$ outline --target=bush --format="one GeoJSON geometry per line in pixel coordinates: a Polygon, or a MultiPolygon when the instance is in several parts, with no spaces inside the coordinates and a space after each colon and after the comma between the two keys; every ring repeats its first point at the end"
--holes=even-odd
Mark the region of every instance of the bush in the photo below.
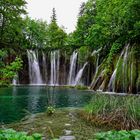
{"type": "Polygon", "coordinates": [[[49,115],[53,115],[55,112],[55,108],[53,106],[49,106],[48,108],[47,106],[47,114],[49,115]]]}
{"type": "Polygon", "coordinates": [[[35,133],[30,136],[28,136],[26,132],[16,132],[15,130],[11,129],[6,129],[4,130],[0,130],[0,140],[42,140],[42,136],[40,134],[36,133],[35,133]]]}
{"type": "Polygon", "coordinates": [[[121,131],[114,131],[102,132],[95,134],[95,140],[140,140],[140,130],[135,130],[129,131],[123,130],[121,131]]]}

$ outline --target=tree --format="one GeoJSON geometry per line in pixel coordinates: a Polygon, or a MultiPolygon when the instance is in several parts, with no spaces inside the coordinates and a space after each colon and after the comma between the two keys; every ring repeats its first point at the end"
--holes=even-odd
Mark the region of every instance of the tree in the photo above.
{"type": "Polygon", "coordinates": [[[48,26],[46,22],[39,20],[35,20],[31,19],[28,17],[26,17],[25,21],[24,34],[25,38],[26,36],[26,43],[24,43],[25,48],[45,48],[48,42],[47,38],[48,26]]]}
{"type": "Polygon", "coordinates": [[[54,8],[53,7],[53,12],[51,18],[51,22],[48,26],[48,32],[47,30],[48,34],[47,36],[48,42],[48,43],[46,47],[53,48],[51,49],[56,49],[61,48],[65,46],[65,42],[67,35],[64,30],[57,25],[56,20],[56,12],[54,8]]]}
{"type": "Polygon", "coordinates": [[[51,22],[56,22],[57,18],[56,20],[56,11],[54,7],[52,10],[51,22]]]}
{"type": "Polygon", "coordinates": [[[81,7],[80,5],[79,16],[78,14],[79,17],[83,16],[85,9],[85,2],[82,2],[81,7]]]}
{"type": "Polygon", "coordinates": [[[13,1],[9,0],[1,0],[0,3],[1,7],[0,11],[1,15],[1,21],[0,38],[0,46],[3,47],[9,47],[9,45],[14,48],[14,47],[19,46],[20,46],[20,41],[22,37],[22,32],[23,22],[21,16],[21,15],[26,14],[25,7],[26,3],[25,0],[17,0],[13,1]]]}
{"type": "Polygon", "coordinates": [[[73,34],[73,35],[75,39],[75,43],[77,46],[81,46],[86,45],[85,39],[87,38],[89,29],[95,22],[94,18],[95,19],[96,10],[95,12],[95,0],[90,0],[85,4],[86,3],[82,3],[82,6],[81,4],[79,15],[77,24],[76,29],[73,34]]]}
{"type": "Polygon", "coordinates": [[[0,86],[6,86],[10,84],[11,84],[11,82],[14,76],[16,76],[17,72],[22,68],[22,65],[23,61],[18,57],[16,57],[14,61],[9,64],[4,63],[4,59],[6,59],[7,52],[4,50],[0,50],[0,61],[1,59],[0,64],[0,68],[1,66],[0,73],[0,86]]]}
{"type": "Polygon", "coordinates": [[[21,48],[22,48],[23,42],[24,37],[23,32],[24,23],[22,17],[20,16],[26,14],[25,7],[26,3],[25,0],[1,0],[0,3],[0,26],[0,48],[1,46],[0,55],[0,78],[0,86],[6,84],[6,85],[11,83],[11,81],[17,72],[22,66],[22,60],[19,58],[20,54],[18,53],[21,48]],[[16,59],[14,58],[17,56],[18,56],[16,59]]]}
{"type": "Polygon", "coordinates": [[[95,46],[99,46],[99,47],[103,46],[107,44],[110,44],[110,46],[115,42],[120,43],[123,45],[131,40],[135,41],[139,39],[138,38],[139,36],[137,30],[136,32],[136,27],[139,31],[139,24],[138,26],[140,19],[140,10],[140,1],[138,0],[133,0],[135,1],[129,0],[124,0],[126,1],[120,0],[97,0],[96,2],[96,6],[97,12],[95,18],[96,23],[92,25],[89,31],[89,34],[86,40],[86,42],[88,45],[95,46]]]}

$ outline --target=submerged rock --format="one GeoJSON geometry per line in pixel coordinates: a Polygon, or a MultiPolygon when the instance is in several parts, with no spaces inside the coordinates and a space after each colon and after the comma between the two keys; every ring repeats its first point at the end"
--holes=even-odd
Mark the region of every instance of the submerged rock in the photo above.
{"type": "Polygon", "coordinates": [[[60,137],[60,139],[58,140],[76,140],[75,136],[64,136],[60,137]]]}

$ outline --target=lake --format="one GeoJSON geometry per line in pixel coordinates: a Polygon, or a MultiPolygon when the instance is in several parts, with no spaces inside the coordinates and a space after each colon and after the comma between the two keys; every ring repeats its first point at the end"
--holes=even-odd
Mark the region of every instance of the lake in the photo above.
{"type": "Polygon", "coordinates": [[[16,87],[0,88],[0,123],[9,123],[13,122],[18,121],[27,115],[27,112],[34,113],[44,112],[48,106],[54,106],[57,108],[63,108],[72,107],[76,108],[78,107],[82,107],[87,104],[90,100],[92,96],[92,91],[87,91],[77,90],[73,88],[56,87],[38,86],[14,86],[16,87]]]}

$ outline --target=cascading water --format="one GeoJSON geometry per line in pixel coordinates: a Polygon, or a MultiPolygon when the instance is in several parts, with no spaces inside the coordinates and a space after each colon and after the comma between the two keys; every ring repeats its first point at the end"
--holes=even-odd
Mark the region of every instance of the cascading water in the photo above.
{"type": "Polygon", "coordinates": [[[78,53],[74,51],[72,55],[71,54],[70,63],[70,68],[68,81],[68,85],[74,85],[75,83],[75,77],[76,67],[77,57],[78,53]]]}
{"type": "Polygon", "coordinates": [[[127,60],[128,56],[128,52],[129,44],[128,44],[125,49],[125,52],[123,60],[123,69],[122,67],[123,71],[123,92],[126,93],[127,91],[127,85],[126,87],[127,83],[127,62],[128,58],[127,60]]]}
{"type": "Polygon", "coordinates": [[[124,48],[123,51],[122,51],[117,63],[114,71],[110,79],[108,87],[109,91],[115,92],[115,84],[117,71],[119,64],[124,53],[124,48]]]}
{"type": "Polygon", "coordinates": [[[79,71],[76,76],[75,81],[75,85],[79,84],[80,81],[84,70],[86,66],[88,63],[87,61],[84,65],[79,71]]]}
{"type": "Polygon", "coordinates": [[[39,64],[36,52],[31,50],[27,50],[28,59],[29,67],[29,74],[30,84],[43,84],[43,83],[40,71],[39,64]]]}
{"type": "Polygon", "coordinates": [[[12,81],[12,85],[17,85],[19,83],[18,80],[18,74],[15,76],[14,77],[12,81]]]}
{"type": "Polygon", "coordinates": [[[12,81],[12,85],[17,85],[17,80],[14,78],[12,81]]]}
{"type": "Polygon", "coordinates": [[[51,53],[51,73],[50,84],[53,85],[59,85],[59,71],[60,57],[59,51],[54,51],[52,52],[51,53]]]}
{"type": "Polygon", "coordinates": [[[98,51],[94,50],[92,53],[92,56],[96,57],[96,65],[95,63],[96,68],[94,73],[93,80],[91,83],[91,86],[95,84],[96,83],[95,79],[98,72],[99,66],[99,59],[100,55],[99,52],[100,52],[102,48],[100,49],[96,50],[98,51]]]}
{"type": "Polygon", "coordinates": [[[46,60],[46,56],[42,51],[43,59],[43,69],[44,81],[44,85],[47,81],[47,69],[46,60]]]}
{"type": "Polygon", "coordinates": [[[99,65],[99,54],[97,54],[96,66],[95,75],[98,71],[99,65]]]}

